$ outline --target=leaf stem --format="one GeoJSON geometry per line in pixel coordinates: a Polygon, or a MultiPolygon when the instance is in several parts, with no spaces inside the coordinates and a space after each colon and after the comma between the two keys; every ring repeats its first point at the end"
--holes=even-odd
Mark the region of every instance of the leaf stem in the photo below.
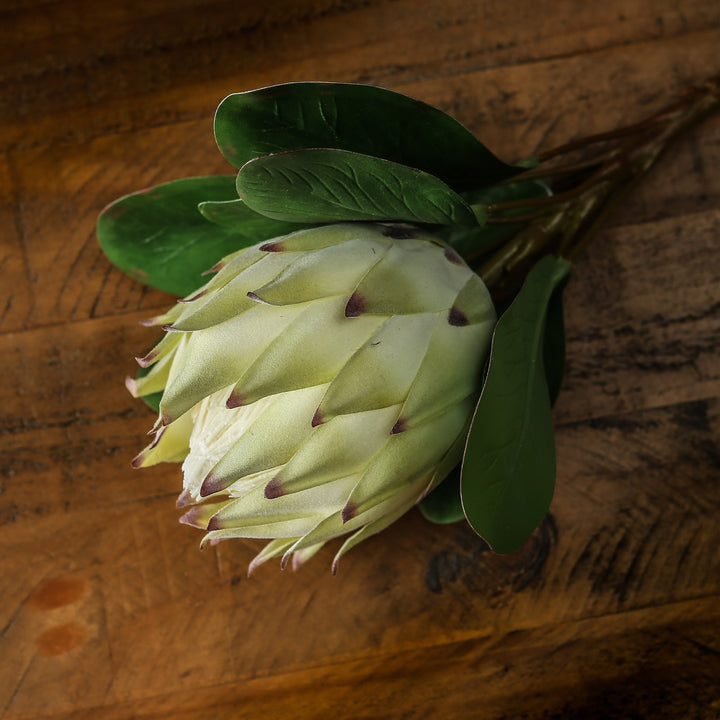
{"type": "Polygon", "coordinates": [[[526,227],[507,238],[489,254],[485,252],[476,269],[490,288],[516,283],[518,274],[525,275],[530,264],[549,251],[573,261],[578,258],[615,206],[660,158],[672,141],[692,126],[720,107],[720,75],[707,80],[702,86],[686,91],[683,97],[640,122],[603,133],[592,135],[569,142],[540,154],[541,165],[513,178],[512,182],[541,179],[559,186],[556,194],[546,197],[536,197],[493,203],[487,206],[489,224],[527,223],[526,227]],[[543,163],[585,150],[594,144],[615,142],[614,146],[586,158],[546,168],[543,163]],[[528,211],[514,214],[507,211],[527,209],[528,211]]]}

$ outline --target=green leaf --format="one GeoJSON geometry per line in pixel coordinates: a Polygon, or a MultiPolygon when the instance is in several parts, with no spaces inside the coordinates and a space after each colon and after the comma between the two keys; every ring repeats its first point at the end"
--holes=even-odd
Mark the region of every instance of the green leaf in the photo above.
{"type": "Polygon", "coordinates": [[[439,179],[422,171],[378,158],[342,150],[326,149],[307,149],[255,158],[243,166],[237,177],[237,192],[250,208],[268,217],[286,221],[314,223],[361,220],[378,221],[407,221],[434,224],[477,224],[472,210],[462,198],[439,179]]]}
{"type": "Polygon", "coordinates": [[[286,234],[309,227],[306,223],[292,223],[275,220],[260,214],[250,209],[243,200],[236,197],[234,200],[201,202],[198,206],[200,213],[209,221],[221,227],[233,230],[252,240],[252,244],[267,239],[286,234]]]}
{"type": "Polygon", "coordinates": [[[523,171],[501,161],[456,120],[438,109],[399,93],[369,85],[342,83],[300,82],[282,84],[230,95],[221,102],[215,115],[215,135],[218,146],[228,161],[239,168],[254,157],[304,148],[335,148],[383,158],[428,172],[457,187],[490,185],[523,171]]]}
{"type": "Polygon", "coordinates": [[[553,407],[560,392],[565,366],[565,336],[562,294],[568,278],[558,284],[553,293],[548,304],[544,337],[543,342],[543,361],[551,404],[553,407]]]}
{"type": "Polygon", "coordinates": [[[546,255],[531,271],[513,303],[499,320],[494,333],[487,376],[470,431],[462,468],[461,493],[465,514],[472,527],[499,553],[508,553],[518,549],[544,517],[552,498],[555,478],[555,451],[550,399],[544,365],[546,313],[553,293],[568,277],[570,262],[546,255]]]}
{"type": "Polygon", "coordinates": [[[418,507],[425,518],[432,522],[440,524],[448,524],[460,521],[465,517],[461,501],[460,490],[460,466],[458,466],[431,493],[420,502],[418,507]]]}
{"type": "Polygon", "coordinates": [[[245,220],[230,227],[222,227],[206,219],[198,210],[198,204],[204,201],[221,201],[237,200],[234,176],[211,176],[177,180],[120,198],[105,209],[98,219],[97,232],[101,247],[113,264],[140,282],[180,296],[188,295],[205,282],[201,274],[227,254],[242,248],[292,231],[298,227],[274,221],[247,210],[245,220]]]}

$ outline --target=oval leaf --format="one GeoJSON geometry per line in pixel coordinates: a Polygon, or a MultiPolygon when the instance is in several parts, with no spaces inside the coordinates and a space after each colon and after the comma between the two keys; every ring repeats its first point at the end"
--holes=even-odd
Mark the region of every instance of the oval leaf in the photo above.
{"type": "Polygon", "coordinates": [[[198,210],[198,204],[204,201],[221,201],[237,200],[234,176],[209,176],[183,179],[167,183],[120,198],[105,209],[97,221],[97,235],[103,251],[116,266],[140,282],[180,296],[188,295],[205,282],[201,274],[227,254],[258,242],[290,232],[298,227],[271,220],[247,209],[245,220],[230,227],[220,227],[206,219],[198,210]]]}
{"type": "Polygon", "coordinates": [[[336,148],[383,158],[428,172],[457,187],[489,185],[512,176],[523,170],[502,162],[455,119],[436,108],[396,92],[369,85],[346,83],[299,82],[282,84],[230,95],[222,101],[217,110],[214,125],[217,144],[228,161],[239,168],[254,157],[305,148],[336,148]]]}
{"type": "Polygon", "coordinates": [[[456,224],[470,225],[478,223],[473,211],[461,197],[439,179],[419,170],[378,158],[342,150],[326,149],[307,149],[255,158],[243,166],[237,177],[237,192],[250,208],[268,217],[286,221],[313,223],[355,220],[419,222],[433,224],[456,224]]]}
{"type": "Polygon", "coordinates": [[[547,255],[531,271],[513,303],[499,320],[494,333],[487,376],[469,434],[462,468],[461,492],[464,511],[469,523],[497,553],[507,553],[518,549],[544,517],[552,498],[555,478],[555,451],[550,399],[544,366],[544,343],[547,307],[555,289],[563,283],[570,271],[570,262],[547,255]]]}

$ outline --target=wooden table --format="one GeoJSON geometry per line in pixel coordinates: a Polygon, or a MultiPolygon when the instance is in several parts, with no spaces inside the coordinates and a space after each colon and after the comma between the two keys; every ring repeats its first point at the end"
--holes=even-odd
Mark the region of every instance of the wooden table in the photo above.
{"type": "Polygon", "coordinates": [[[550,513],[530,541],[514,555],[493,556],[465,526],[432,527],[415,511],[344,558],[335,578],[328,572],[334,545],[296,573],[270,562],[247,580],[246,565],[261,545],[239,541],[198,552],[199,533],[177,523],[178,466],[132,471],[128,462],[145,443],[152,413],[128,395],[122,382],[155,335],[137,323],[173,301],[132,281],[111,267],[98,248],[93,225],[102,206],[125,192],[183,176],[231,171],[214,146],[211,122],[215,106],[227,93],[283,81],[313,78],[369,82],[405,92],[453,112],[503,158],[514,160],[575,137],[637,120],[673,99],[681,89],[720,71],[720,5],[714,0],[497,1],[493,0],[286,0],[262,3],[189,0],[107,3],[84,0],[5,0],[0,7],[0,430],[0,708],[7,719],[82,720],[280,718],[720,718],[720,359],[720,116],[712,117],[680,141],[612,218],[575,270],[567,292],[568,372],[557,410],[558,483],[550,513]]]}

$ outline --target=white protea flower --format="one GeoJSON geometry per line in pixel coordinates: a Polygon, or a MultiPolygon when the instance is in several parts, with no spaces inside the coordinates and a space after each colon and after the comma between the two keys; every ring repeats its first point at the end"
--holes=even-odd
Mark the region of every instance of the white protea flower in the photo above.
{"type": "Polygon", "coordinates": [[[232,254],[212,269],[218,273],[198,292],[147,324],[161,325],[168,333],[139,364],[152,367],[145,377],[126,382],[134,397],[163,391],[154,441],[134,460],[135,467],[182,460],[185,484],[177,505],[193,505],[180,521],[207,530],[203,543],[236,537],[271,539],[249,568],[279,555],[297,567],[333,538],[351,533],[335,557],[333,572],[340,556],[357,543],[388,526],[439,484],[460,460],[496,316],[485,284],[448,245],[420,230],[401,225],[345,223],[303,230],[232,254]]]}

